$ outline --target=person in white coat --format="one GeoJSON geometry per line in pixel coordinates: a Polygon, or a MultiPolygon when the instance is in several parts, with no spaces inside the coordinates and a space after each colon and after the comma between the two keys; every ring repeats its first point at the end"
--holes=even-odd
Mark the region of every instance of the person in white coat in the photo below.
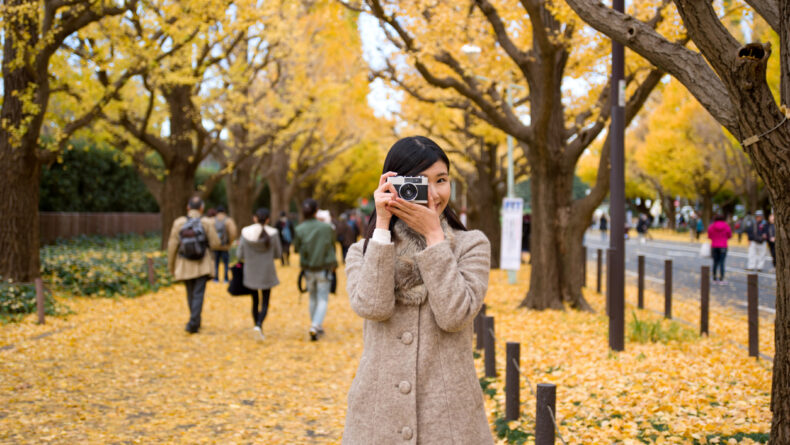
{"type": "Polygon", "coordinates": [[[255,223],[242,229],[237,255],[244,264],[244,273],[243,282],[244,286],[252,290],[252,315],[254,324],[253,335],[261,341],[264,337],[262,325],[268,311],[271,289],[280,283],[275,269],[274,260],[281,257],[282,252],[278,230],[269,225],[270,214],[267,208],[259,208],[253,217],[255,223]]]}

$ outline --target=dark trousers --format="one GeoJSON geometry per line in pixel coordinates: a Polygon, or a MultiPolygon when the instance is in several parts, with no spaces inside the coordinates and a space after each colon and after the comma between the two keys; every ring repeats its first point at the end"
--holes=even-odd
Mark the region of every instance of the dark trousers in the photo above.
{"type": "Polygon", "coordinates": [[[343,264],[345,264],[345,260],[347,255],[347,253],[350,247],[350,244],[349,246],[345,246],[341,244],[341,248],[342,258],[343,264]]]}
{"type": "Polygon", "coordinates": [[[229,263],[229,252],[227,251],[219,250],[214,252],[214,261],[215,269],[214,267],[215,275],[215,280],[220,280],[219,270],[220,260],[224,265],[224,279],[226,282],[229,281],[228,271],[229,263]]]}
{"type": "Polygon", "coordinates": [[[282,247],[281,264],[284,266],[289,265],[290,245],[290,243],[284,242],[282,242],[282,247]]]}
{"type": "Polygon", "coordinates": [[[713,261],[713,280],[717,280],[717,269],[720,273],[718,280],[724,280],[724,275],[725,261],[727,252],[727,248],[711,248],[711,254],[713,261]]]}
{"type": "Polygon", "coordinates": [[[206,286],[209,276],[203,276],[194,279],[184,280],[187,293],[187,300],[190,313],[190,318],[187,324],[186,329],[191,332],[197,332],[201,324],[201,316],[206,286]]]}
{"type": "Polygon", "coordinates": [[[776,259],[775,246],[775,242],[772,242],[768,241],[770,251],[772,258],[773,266],[776,267],[776,259]]]}
{"type": "Polygon", "coordinates": [[[252,297],[252,314],[253,320],[256,326],[261,327],[264,320],[267,315],[270,297],[270,289],[262,289],[260,290],[253,290],[252,297]]]}

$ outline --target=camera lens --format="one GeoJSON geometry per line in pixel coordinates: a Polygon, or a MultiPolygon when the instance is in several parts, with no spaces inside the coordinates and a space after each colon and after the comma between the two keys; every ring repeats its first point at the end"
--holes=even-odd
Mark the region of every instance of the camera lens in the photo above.
{"type": "Polygon", "coordinates": [[[418,193],[417,187],[413,184],[403,184],[400,188],[399,192],[399,196],[403,199],[407,201],[412,201],[417,197],[418,193]]]}

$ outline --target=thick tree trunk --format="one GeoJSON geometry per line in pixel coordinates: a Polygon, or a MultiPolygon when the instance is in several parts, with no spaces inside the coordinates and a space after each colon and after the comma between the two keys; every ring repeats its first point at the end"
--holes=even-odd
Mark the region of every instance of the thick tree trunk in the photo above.
{"type": "Polygon", "coordinates": [[[0,129],[0,169],[4,172],[0,177],[0,246],[3,246],[3,253],[0,257],[0,276],[4,279],[12,279],[19,282],[29,282],[39,276],[39,253],[40,233],[38,207],[39,201],[39,192],[40,164],[35,154],[35,147],[11,147],[5,134],[0,129]]]}
{"type": "Polygon", "coordinates": [[[710,224],[712,220],[713,210],[713,196],[709,193],[702,193],[702,216],[703,222],[706,228],[710,224]]]}
{"type": "Polygon", "coordinates": [[[161,188],[161,195],[158,199],[161,214],[162,226],[162,234],[161,245],[164,250],[167,246],[167,243],[172,225],[177,218],[186,214],[189,200],[195,192],[195,179],[196,165],[189,163],[187,159],[178,159],[169,169],[169,174],[166,175],[161,188]]]}
{"type": "Polygon", "coordinates": [[[563,300],[573,298],[573,286],[566,281],[578,282],[579,294],[581,294],[581,253],[581,236],[569,240],[571,187],[573,183],[573,174],[562,175],[552,160],[538,160],[530,163],[532,170],[531,184],[532,188],[532,236],[530,240],[530,257],[532,261],[532,272],[526,298],[521,302],[521,306],[531,309],[564,309],[563,300]],[[577,258],[564,258],[565,255],[577,255],[577,258]],[[575,274],[579,276],[577,281],[571,277],[575,274]],[[570,246],[578,243],[575,249],[570,246]]]}
{"type": "MultiPolygon", "coordinates": [[[[467,177],[468,193],[470,200],[468,208],[468,228],[481,230],[488,238],[491,244],[491,269],[499,268],[501,245],[501,225],[499,211],[502,199],[502,193],[497,191],[497,182],[492,173],[491,164],[487,158],[483,156],[484,161],[476,164],[476,174],[467,177]]],[[[490,158],[496,160],[496,156],[490,158]]]]}
{"type": "MultiPolygon", "coordinates": [[[[39,276],[39,253],[40,233],[38,209],[39,195],[40,161],[37,156],[38,140],[49,95],[48,75],[34,72],[27,54],[21,56],[25,65],[18,66],[18,52],[35,46],[38,41],[38,18],[36,14],[10,13],[9,17],[3,20],[3,31],[4,39],[2,67],[3,86],[2,107],[0,114],[0,169],[3,173],[0,177],[0,245],[4,249],[0,259],[0,276],[4,279],[12,279],[19,282],[29,282],[39,276]],[[27,92],[33,92],[33,105],[37,105],[39,109],[31,113],[25,106],[23,99],[27,92]]],[[[28,8],[37,8],[34,2],[29,0],[5,1],[6,6],[24,11],[28,8]]]]}
{"type": "Polygon", "coordinates": [[[674,230],[676,229],[676,209],[674,205],[674,201],[671,196],[666,196],[659,194],[660,197],[663,211],[667,218],[667,228],[674,230]]]}
{"type": "Polygon", "coordinates": [[[790,275],[790,195],[783,191],[772,194],[775,214],[776,234],[776,275],[777,279],[775,329],[775,353],[773,371],[771,410],[773,412],[770,444],[785,444],[790,443],[790,287],[787,282],[790,275]]]}
{"type": "MultiPolygon", "coordinates": [[[[235,222],[241,227],[252,224],[253,206],[254,206],[256,185],[253,175],[254,165],[246,161],[236,165],[232,174],[226,176],[226,182],[230,215],[234,218],[235,222]]],[[[272,212],[272,219],[275,219],[275,214],[272,212]]]]}
{"type": "Polygon", "coordinates": [[[289,187],[279,184],[272,180],[269,184],[270,198],[272,209],[272,215],[276,215],[279,219],[280,212],[284,211],[289,212],[289,205],[291,198],[288,192],[289,187]]]}

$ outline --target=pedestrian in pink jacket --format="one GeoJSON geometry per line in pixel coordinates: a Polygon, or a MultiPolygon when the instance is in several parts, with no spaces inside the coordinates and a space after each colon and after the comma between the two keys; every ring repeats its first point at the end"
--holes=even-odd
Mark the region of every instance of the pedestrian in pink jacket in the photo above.
{"type": "Polygon", "coordinates": [[[711,253],[713,261],[713,283],[727,284],[724,280],[725,261],[728,245],[728,239],[733,235],[729,224],[725,221],[725,217],[721,214],[717,214],[714,218],[714,222],[707,229],[708,237],[711,241],[711,253]],[[719,273],[717,280],[717,269],[719,273]]]}

